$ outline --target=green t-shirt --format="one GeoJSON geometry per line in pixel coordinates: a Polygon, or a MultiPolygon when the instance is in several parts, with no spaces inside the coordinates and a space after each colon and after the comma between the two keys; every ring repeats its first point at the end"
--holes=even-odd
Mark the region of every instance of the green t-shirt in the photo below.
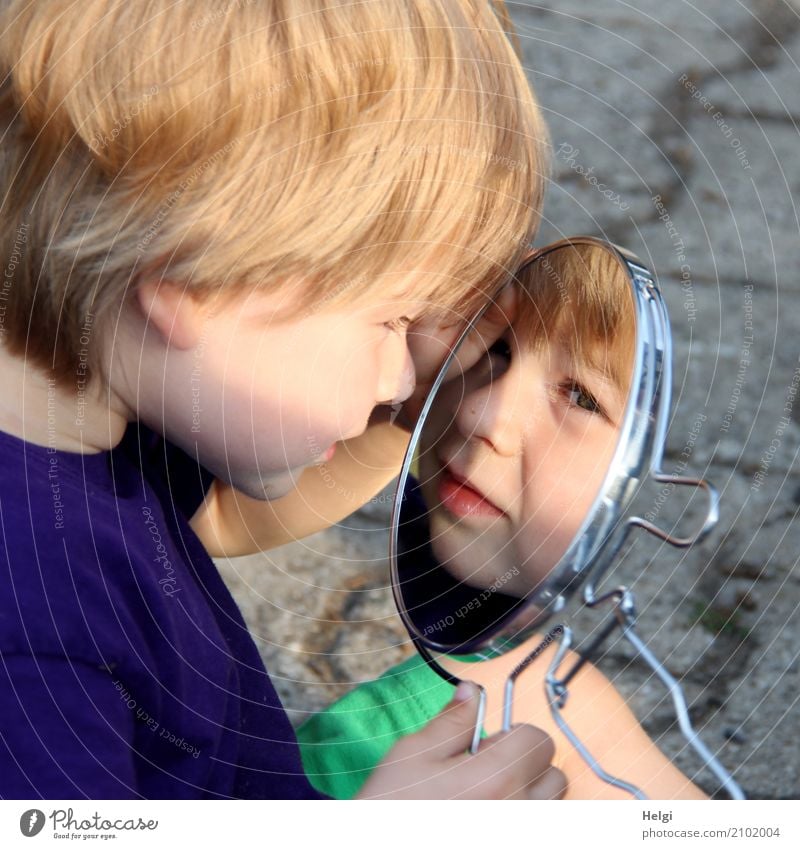
{"type": "Polygon", "coordinates": [[[350,799],[356,795],[372,771],[401,737],[419,730],[450,702],[455,688],[434,672],[419,655],[415,655],[400,665],[390,669],[377,680],[360,685],[326,710],[311,717],[297,731],[304,768],[311,783],[322,792],[339,799],[350,799]]]}

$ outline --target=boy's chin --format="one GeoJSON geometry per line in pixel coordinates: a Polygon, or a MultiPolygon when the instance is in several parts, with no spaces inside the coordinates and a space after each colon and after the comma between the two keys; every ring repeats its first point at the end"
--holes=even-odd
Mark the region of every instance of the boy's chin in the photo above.
{"type": "Polygon", "coordinates": [[[230,482],[233,487],[240,492],[252,498],[263,501],[271,501],[279,499],[291,493],[296,487],[303,469],[278,472],[261,476],[247,476],[230,482]]]}

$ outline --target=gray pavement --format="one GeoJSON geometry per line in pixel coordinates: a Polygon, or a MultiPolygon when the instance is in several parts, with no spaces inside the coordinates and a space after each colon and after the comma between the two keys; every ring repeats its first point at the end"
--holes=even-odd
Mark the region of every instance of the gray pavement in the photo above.
{"type": "MultiPolygon", "coordinates": [[[[707,0],[700,2],[551,0],[509,4],[523,43],[525,64],[549,123],[556,160],[539,243],[574,233],[601,234],[635,251],[657,270],[670,311],[675,342],[674,411],[665,466],[677,463],[696,425],[689,468],[715,481],[723,497],[721,524],[704,543],[686,553],[640,535],[624,553],[617,572],[638,594],[641,633],[686,686],[695,722],[752,798],[800,798],[800,524],[796,515],[800,505],[800,399],[800,215],[796,201],[800,194],[800,11],[788,0],[707,0]]],[[[389,492],[357,515],[327,532],[272,552],[219,564],[253,629],[285,704],[296,721],[412,652],[392,606],[386,557],[389,492]]],[[[625,694],[644,726],[687,773],[694,776],[699,762],[686,751],[659,690],[624,645],[612,643],[600,665],[625,694]]],[[[684,502],[665,504],[664,518],[681,516],[684,502]]],[[[710,793],[716,782],[702,771],[695,780],[710,793]]],[[[578,617],[590,629],[596,620],[578,617]]]]}

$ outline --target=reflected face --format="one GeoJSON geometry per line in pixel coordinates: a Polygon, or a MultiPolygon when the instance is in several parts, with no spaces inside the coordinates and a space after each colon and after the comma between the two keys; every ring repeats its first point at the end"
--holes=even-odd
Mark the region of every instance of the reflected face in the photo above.
{"type": "Polygon", "coordinates": [[[569,547],[599,491],[615,450],[627,400],[628,381],[615,380],[606,338],[584,341],[585,360],[579,361],[563,333],[556,332],[532,347],[524,328],[514,324],[467,373],[441,387],[422,433],[419,472],[423,495],[429,510],[431,542],[435,555],[453,577],[479,589],[491,588],[512,596],[526,596],[547,577],[569,547]]]}

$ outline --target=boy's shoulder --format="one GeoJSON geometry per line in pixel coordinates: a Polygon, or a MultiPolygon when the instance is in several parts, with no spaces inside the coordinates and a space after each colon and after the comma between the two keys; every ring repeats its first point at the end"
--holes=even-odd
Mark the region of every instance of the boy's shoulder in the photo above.
{"type": "Polygon", "coordinates": [[[167,486],[158,482],[166,473],[149,454],[157,449],[155,435],[129,431],[114,451],[83,455],[30,443],[0,432],[0,463],[4,471],[0,502],[0,530],[5,578],[0,584],[0,650],[7,652],[68,654],[95,663],[105,662],[109,646],[129,647],[138,635],[145,641],[145,623],[156,618],[170,626],[176,594],[190,607],[202,607],[187,561],[203,567],[209,559],[180,517],[203,492],[185,493],[185,467],[175,473],[184,482],[171,500],[167,486]]]}

